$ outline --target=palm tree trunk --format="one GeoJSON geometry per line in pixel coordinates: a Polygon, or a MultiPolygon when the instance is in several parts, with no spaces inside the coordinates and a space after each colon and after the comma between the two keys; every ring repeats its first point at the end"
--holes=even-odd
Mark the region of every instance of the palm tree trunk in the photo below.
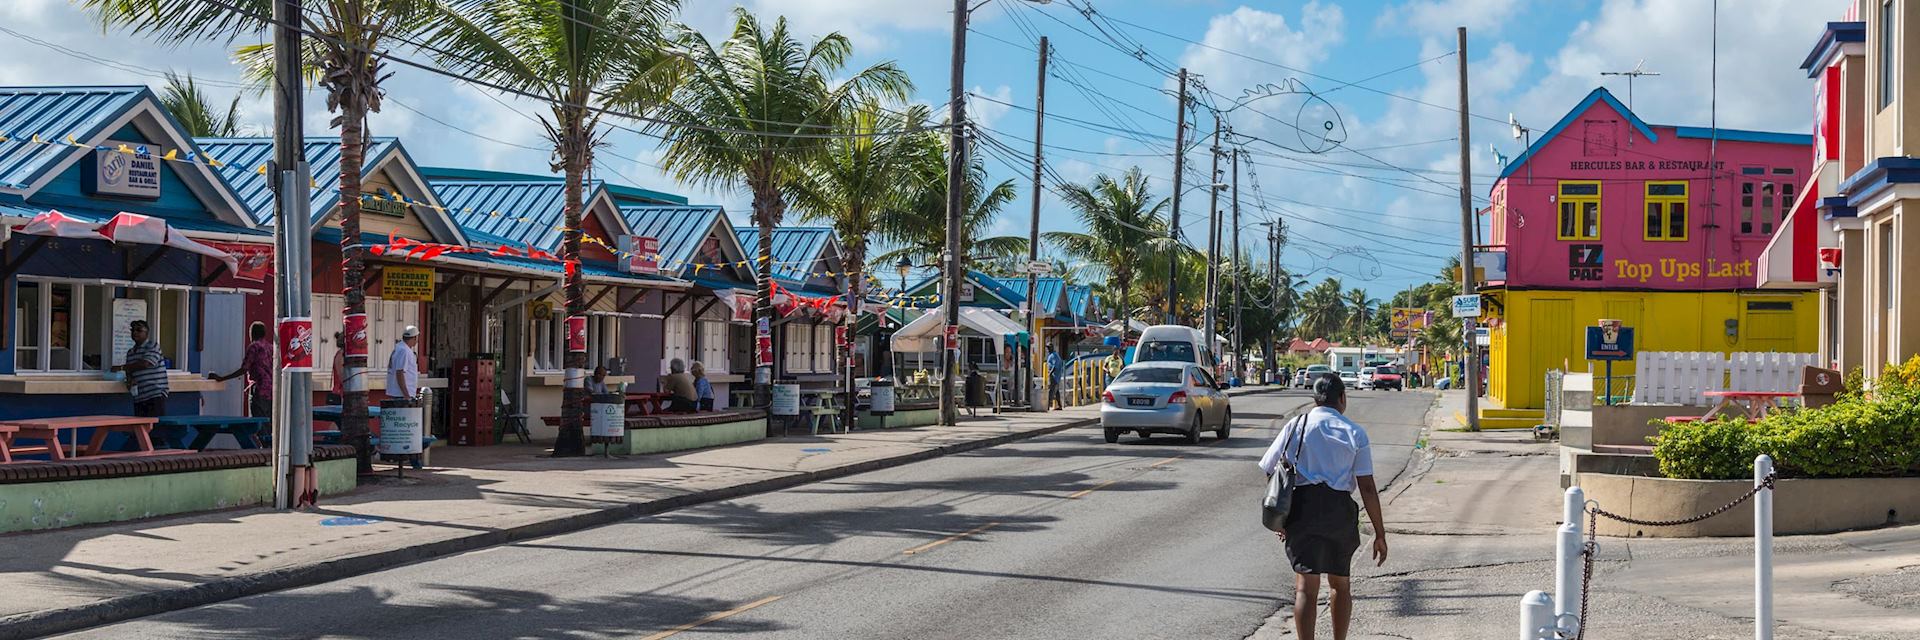
{"type": "MultiPolygon", "coordinates": [[[[341,148],[339,205],[343,283],[343,315],[365,317],[365,251],[361,243],[361,205],[362,169],[364,158],[364,108],[358,99],[344,97],[341,101],[341,148]]],[[[355,339],[361,347],[359,354],[349,353],[344,366],[350,377],[358,376],[351,391],[340,389],[344,381],[333,381],[343,403],[341,428],[344,439],[355,447],[358,473],[372,473],[372,449],[369,437],[368,381],[364,373],[368,367],[367,340],[363,334],[355,339]]]]}
{"type": "MultiPolygon", "coordinates": [[[[847,253],[843,265],[847,274],[846,299],[849,311],[845,320],[848,344],[845,354],[844,390],[846,394],[845,424],[850,429],[857,415],[854,407],[856,394],[855,383],[856,374],[853,364],[853,352],[854,330],[860,315],[854,312],[860,309],[863,302],[865,255],[865,243],[863,237],[846,240],[847,253]]],[[[856,220],[862,215],[857,213],[856,220]]]]}
{"type": "Polygon", "coordinates": [[[568,332],[564,365],[567,369],[563,392],[562,420],[553,451],[555,457],[580,456],[585,454],[584,426],[587,419],[588,398],[584,383],[586,351],[574,349],[573,325],[586,315],[585,294],[580,262],[584,191],[583,185],[591,142],[584,126],[586,111],[576,107],[562,107],[557,110],[564,121],[560,123],[561,139],[558,144],[565,176],[565,202],[561,257],[564,267],[563,284],[568,332]]]}
{"type": "MultiPolygon", "coordinates": [[[[758,294],[756,301],[756,322],[767,325],[771,340],[771,327],[775,319],[772,299],[773,277],[771,250],[773,231],[782,216],[784,204],[780,197],[773,175],[773,160],[770,153],[762,152],[753,176],[748,179],[753,196],[752,204],[759,237],[757,250],[758,294]]],[[[778,376],[779,349],[769,349],[767,361],[759,364],[767,367],[766,383],[759,383],[756,371],[756,384],[759,397],[770,405],[771,397],[771,382],[778,376]]],[[[756,352],[760,348],[756,332],[756,352]]]]}

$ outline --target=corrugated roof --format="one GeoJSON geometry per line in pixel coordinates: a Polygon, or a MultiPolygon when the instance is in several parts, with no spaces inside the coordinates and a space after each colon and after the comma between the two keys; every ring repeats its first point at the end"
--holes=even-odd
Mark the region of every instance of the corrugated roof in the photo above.
{"type": "Polygon", "coordinates": [[[636,235],[656,238],[659,242],[659,252],[663,263],[685,262],[691,259],[713,227],[716,218],[725,216],[724,208],[716,205],[693,206],[620,206],[621,214],[636,235]]]}
{"type": "Polygon", "coordinates": [[[1092,287],[1085,285],[1071,285],[1066,287],[1066,294],[1068,298],[1068,312],[1073,315],[1083,317],[1090,315],[1092,311],[1093,296],[1092,287]]]}
{"type": "MultiPolygon", "coordinates": [[[[773,228],[771,252],[772,273],[776,279],[794,284],[801,284],[811,279],[810,273],[833,239],[833,229],[825,227],[783,226],[773,228]]],[[[758,253],[759,232],[757,228],[744,228],[737,231],[737,237],[748,256],[757,257],[758,253]]]]}
{"type": "MultiPolygon", "coordinates": [[[[549,251],[558,251],[565,202],[564,181],[557,179],[531,179],[522,181],[431,180],[431,184],[450,214],[463,231],[476,239],[481,236],[507,240],[499,243],[517,247],[530,246],[549,251]]],[[[583,201],[590,207],[603,183],[594,180],[588,184],[583,201]]]]}
{"type": "Polygon", "coordinates": [[[0,87],[0,132],[10,139],[0,143],[0,186],[25,187],[50,170],[73,149],[70,145],[33,143],[32,136],[51,142],[63,142],[69,137],[84,141],[93,138],[141,99],[152,94],[144,86],[106,86],[98,87],[0,87]]]}
{"type": "MultiPolygon", "coordinates": [[[[224,163],[217,171],[233,187],[241,202],[255,222],[263,225],[272,224],[276,218],[271,176],[259,171],[274,158],[272,138],[198,138],[196,143],[206,155],[224,163]]],[[[314,221],[322,220],[339,201],[341,146],[337,137],[308,137],[303,142],[303,152],[315,185],[311,195],[311,214],[314,221]]],[[[371,171],[384,156],[398,149],[398,139],[390,137],[376,137],[366,141],[362,171],[371,171]]]]}
{"type": "MultiPolygon", "coordinates": [[[[1044,311],[1050,311],[1056,308],[1064,287],[1064,282],[1061,278],[1043,276],[1036,279],[1036,294],[1044,311]]],[[[1002,278],[986,277],[995,281],[1001,288],[1010,292],[1009,302],[1017,305],[1024,301],[1027,285],[1025,277],[1008,277],[1002,278]]]]}

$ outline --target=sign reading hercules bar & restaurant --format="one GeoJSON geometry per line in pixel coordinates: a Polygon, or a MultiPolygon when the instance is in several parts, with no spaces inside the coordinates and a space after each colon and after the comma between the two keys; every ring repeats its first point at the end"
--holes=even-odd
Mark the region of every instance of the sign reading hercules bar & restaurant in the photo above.
{"type": "Polygon", "coordinates": [[[93,151],[92,158],[84,166],[83,187],[91,194],[152,199],[161,197],[161,182],[158,161],[144,143],[108,140],[104,143],[103,148],[93,151]]]}

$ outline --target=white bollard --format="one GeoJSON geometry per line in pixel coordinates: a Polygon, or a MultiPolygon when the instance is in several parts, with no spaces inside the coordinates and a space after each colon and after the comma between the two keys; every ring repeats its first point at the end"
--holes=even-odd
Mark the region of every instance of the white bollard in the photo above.
{"type": "Polygon", "coordinates": [[[1555,626],[1554,599],[1544,591],[1536,590],[1524,595],[1521,603],[1520,632],[1520,640],[1552,640],[1555,626]]]}
{"type": "Polygon", "coordinates": [[[1568,488],[1564,495],[1564,506],[1563,521],[1556,533],[1556,556],[1554,589],[1555,615],[1577,620],[1579,613],[1578,608],[1581,597],[1584,509],[1585,502],[1583,490],[1576,486],[1568,488]]]}
{"type": "MultiPolygon", "coordinates": [[[[1755,640],[1773,640],[1773,559],[1772,555],[1773,531],[1773,489],[1759,489],[1753,499],[1754,508],[1755,576],[1755,640]]],[[[1756,457],[1753,467],[1756,487],[1774,472],[1773,462],[1769,456],[1763,454],[1756,457]]]]}

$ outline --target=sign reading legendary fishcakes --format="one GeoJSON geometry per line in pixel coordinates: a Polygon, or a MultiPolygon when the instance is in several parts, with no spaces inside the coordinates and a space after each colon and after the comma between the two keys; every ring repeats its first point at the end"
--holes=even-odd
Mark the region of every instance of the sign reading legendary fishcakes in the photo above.
{"type": "MultiPolygon", "coordinates": [[[[1701,171],[1708,169],[1709,162],[1702,160],[1573,160],[1568,163],[1568,169],[1575,171],[1701,171]]],[[[1726,161],[1712,162],[1714,170],[1725,170],[1726,161]]]]}

